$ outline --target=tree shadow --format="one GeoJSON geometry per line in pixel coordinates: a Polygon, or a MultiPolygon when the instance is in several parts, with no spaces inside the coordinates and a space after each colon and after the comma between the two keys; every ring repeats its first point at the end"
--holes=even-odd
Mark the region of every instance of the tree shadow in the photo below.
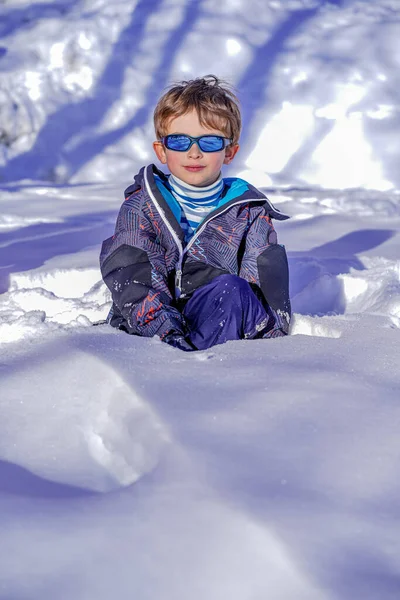
{"type": "Polygon", "coordinates": [[[72,150],[64,152],[64,156],[68,164],[69,176],[73,176],[80,168],[98,154],[104,151],[106,147],[115,143],[132,130],[146,125],[159,97],[161,90],[166,87],[170,70],[177,54],[187,35],[193,28],[201,12],[202,2],[198,0],[194,3],[189,2],[185,8],[184,15],[178,28],[173,31],[162,52],[162,59],[158,67],[153,73],[152,82],[144,96],[143,105],[125,125],[85,141],[78,145],[72,150]]]}
{"type": "Polygon", "coordinates": [[[40,2],[35,3],[19,8],[14,8],[7,11],[4,18],[0,23],[0,38],[4,38],[13,35],[18,29],[27,28],[36,21],[48,18],[52,19],[58,16],[64,15],[71,11],[81,0],[58,0],[52,3],[40,2]]]}
{"type": "Polygon", "coordinates": [[[132,13],[130,21],[121,34],[113,49],[112,55],[90,97],[79,102],[71,103],[63,106],[49,117],[40,132],[33,147],[27,152],[9,161],[7,165],[8,176],[3,168],[2,178],[6,181],[13,181],[23,178],[37,178],[39,173],[46,179],[58,179],[54,169],[62,162],[67,168],[67,178],[72,176],[96,155],[102,153],[106,147],[116,142],[134,128],[145,124],[158,98],[160,90],[166,85],[169,72],[178,50],[183,43],[186,35],[190,32],[202,8],[202,2],[188,2],[180,26],[171,33],[170,39],[163,50],[161,63],[153,75],[152,82],[145,96],[144,104],[126,124],[118,128],[100,135],[94,135],[69,150],[65,148],[77,132],[90,131],[100,123],[114,102],[120,97],[126,69],[139,53],[140,46],[146,34],[146,26],[148,21],[162,4],[162,0],[139,0],[132,13]],[[50,146],[53,150],[51,156],[47,153],[50,146]]]}
{"type": "Polygon", "coordinates": [[[325,138],[332,130],[335,125],[335,121],[323,118],[316,118],[314,120],[314,128],[312,132],[296,151],[292,154],[288,161],[280,173],[274,175],[274,179],[277,185],[282,184],[293,179],[293,173],[297,174],[314,153],[314,152],[325,138]]]}
{"type": "Polygon", "coordinates": [[[96,492],[87,489],[51,481],[34,474],[26,468],[4,460],[0,460],[0,494],[15,495],[30,498],[35,498],[58,499],[63,500],[67,499],[88,497],[97,495],[96,492]]]}
{"type": "MultiPolygon", "coordinates": [[[[241,145],[244,150],[243,155],[247,157],[254,147],[254,137],[256,133],[254,126],[259,110],[268,103],[268,87],[271,74],[280,55],[284,54],[286,42],[298,32],[305,24],[309,20],[316,16],[324,6],[330,4],[342,7],[347,0],[326,0],[311,8],[300,10],[293,10],[284,22],[280,24],[271,38],[255,52],[253,59],[249,67],[243,75],[238,85],[238,89],[243,90],[244,99],[242,112],[243,120],[243,132],[241,138],[241,145]]],[[[293,178],[293,174],[299,170],[322,141],[330,132],[333,128],[334,122],[327,119],[320,118],[315,120],[313,132],[290,158],[288,162],[280,173],[274,174],[274,178],[277,184],[284,183],[293,178]]]]}
{"type": "Polygon", "coordinates": [[[37,172],[46,171],[45,178],[53,177],[52,171],[58,165],[63,148],[76,132],[93,127],[98,124],[114,102],[119,96],[126,68],[133,60],[138,51],[145,34],[147,21],[159,6],[162,0],[139,0],[132,12],[130,22],[122,31],[117,41],[114,45],[111,57],[90,97],[86,97],[80,102],[68,103],[49,116],[46,122],[40,131],[32,148],[27,152],[16,157],[7,163],[7,170],[10,174],[8,178],[4,169],[2,176],[5,180],[37,178],[37,172]],[[48,152],[50,147],[53,151],[50,156],[48,152]]]}
{"type": "Polygon", "coordinates": [[[90,247],[99,244],[113,233],[113,225],[115,221],[115,211],[107,211],[100,213],[79,214],[67,218],[61,223],[42,223],[33,225],[14,231],[0,234],[0,294],[6,292],[9,287],[9,277],[11,273],[30,270],[40,266],[53,257],[65,254],[73,254],[90,247]]]}
{"type": "Polygon", "coordinates": [[[252,61],[236,86],[243,96],[243,108],[242,112],[243,132],[241,139],[241,143],[245,156],[254,147],[254,132],[252,128],[252,124],[259,110],[265,105],[268,94],[268,82],[277,59],[284,49],[287,42],[304,24],[318,13],[320,6],[313,7],[315,8],[292,11],[286,19],[277,28],[270,38],[254,52],[252,61]]]}
{"type": "Polygon", "coordinates": [[[366,269],[357,255],[379,246],[398,233],[394,230],[380,230],[367,229],[354,231],[339,238],[305,252],[288,252],[290,276],[290,288],[293,310],[301,314],[313,315],[344,314],[346,307],[343,282],[337,275],[349,273],[352,269],[361,271],[366,269]]]}

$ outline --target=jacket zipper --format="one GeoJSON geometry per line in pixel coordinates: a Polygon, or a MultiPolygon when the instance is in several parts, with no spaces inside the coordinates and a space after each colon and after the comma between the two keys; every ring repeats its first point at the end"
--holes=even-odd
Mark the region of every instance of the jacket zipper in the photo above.
{"type": "Polygon", "coordinates": [[[221,215],[232,207],[240,204],[249,203],[248,199],[229,204],[226,208],[217,214],[208,218],[198,229],[193,236],[184,249],[180,258],[176,272],[175,281],[176,294],[176,298],[179,298],[181,294],[182,276],[182,264],[184,256],[198,237],[204,230],[207,224],[212,221],[216,217],[221,215]]]}
{"type": "Polygon", "coordinates": [[[217,214],[208,218],[198,229],[184,249],[180,240],[168,220],[163,210],[157,201],[149,185],[147,175],[147,169],[145,169],[144,174],[145,182],[147,190],[155,206],[176,244],[179,251],[179,257],[175,272],[175,294],[176,298],[179,298],[181,294],[182,278],[182,266],[184,255],[189,249],[200,234],[205,228],[208,223],[228,210],[233,206],[240,204],[244,204],[250,201],[247,199],[238,201],[229,205],[223,210],[217,214]]]}
{"type": "Polygon", "coordinates": [[[235,206],[239,204],[249,203],[249,199],[244,199],[246,200],[241,200],[233,203],[228,206],[223,210],[217,214],[208,218],[200,226],[196,231],[195,233],[187,245],[184,250],[184,253],[186,253],[196,239],[205,228],[208,223],[228,210],[233,206],[235,206]]]}

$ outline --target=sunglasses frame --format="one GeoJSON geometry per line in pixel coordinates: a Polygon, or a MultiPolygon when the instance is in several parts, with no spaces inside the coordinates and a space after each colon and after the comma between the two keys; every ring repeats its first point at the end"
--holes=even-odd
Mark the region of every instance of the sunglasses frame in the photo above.
{"type": "Polygon", "coordinates": [[[207,134],[197,137],[193,137],[187,134],[170,134],[166,136],[163,136],[160,140],[167,149],[178,152],[185,152],[189,151],[193,144],[196,143],[201,151],[207,153],[219,152],[223,150],[232,143],[232,139],[222,136],[214,134],[207,134]],[[217,138],[224,141],[223,147],[218,150],[205,150],[201,148],[199,141],[204,138],[208,138],[209,137],[217,138]],[[191,141],[187,149],[180,150],[169,148],[167,139],[171,137],[186,137],[191,141]]]}

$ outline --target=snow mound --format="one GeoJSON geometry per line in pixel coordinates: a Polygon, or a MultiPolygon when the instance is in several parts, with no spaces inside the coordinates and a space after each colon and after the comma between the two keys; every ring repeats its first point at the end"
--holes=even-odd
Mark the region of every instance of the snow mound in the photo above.
{"type": "Polygon", "coordinates": [[[9,290],[14,291],[39,288],[64,298],[78,298],[87,293],[93,285],[99,281],[100,272],[98,268],[66,268],[62,269],[57,268],[48,270],[39,269],[10,275],[10,285],[9,290]]]}
{"type": "MultiPolygon", "coordinates": [[[[347,272],[335,272],[340,261],[336,259],[319,259],[305,256],[296,260],[293,276],[293,288],[295,292],[292,299],[293,310],[301,314],[319,316],[337,314],[369,313],[383,315],[389,317],[394,323],[398,322],[400,315],[400,261],[387,259],[382,257],[359,257],[357,266],[352,267],[348,265],[347,272]]],[[[303,327],[305,321],[301,321],[303,327]]]]}
{"type": "Polygon", "coordinates": [[[58,344],[55,357],[53,348],[49,347],[44,355],[32,362],[28,368],[22,366],[3,379],[0,405],[2,414],[7,414],[7,427],[2,429],[0,444],[0,459],[21,466],[43,479],[101,492],[105,492],[134,483],[158,464],[168,438],[165,427],[154,412],[139,395],[126,384],[121,376],[107,364],[96,358],[80,351],[61,351],[58,344]]]}
{"type": "Polygon", "coordinates": [[[2,342],[13,342],[23,339],[28,339],[37,335],[39,329],[42,335],[47,333],[64,330],[63,326],[73,327],[87,326],[106,317],[110,304],[110,294],[103,282],[99,281],[100,273],[98,268],[89,267],[75,268],[68,268],[38,269],[11,275],[9,292],[3,295],[0,305],[0,335],[2,342]]]}
{"type": "Polygon", "coordinates": [[[338,323],[334,324],[331,317],[326,316],[322,317],[311,317],[298,314],[294,314],[292,319],[290,331],[291,335],[302,335],[333,338],[340,338],[342,334],[341,328],[338,323]]]}
{"type": "Polygon", "coordinates": [[[352,271],[348,274],[341,274],[339,277],[343,284],[344,295],[346,299],[346,312],[350,313],[367,312],[387,315],[396,319],[400,318],[400,260],[394,261],[386,259],[382,257],[370,258],[366,257],[362,261],[366,270],[358,271],[352,271]]]}

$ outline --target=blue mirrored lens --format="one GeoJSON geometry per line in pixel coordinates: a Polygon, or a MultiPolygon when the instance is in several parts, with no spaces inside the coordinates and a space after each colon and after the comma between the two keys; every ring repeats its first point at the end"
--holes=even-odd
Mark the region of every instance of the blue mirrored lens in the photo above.
{"type": "Polygon", "coordinates": [[[201,136],[198,141],[200,148],[203,152],[213,152],[222,150],[224,147],[224,138],[217,136],[201,136]]]}
{"type": "Polygon", "coordinates": [[[191,141],[189,137],[184,135],[171,135],[166,137],[166,145],[169,149],[177,151],[185,151],[190,147],[191,141]]]}

